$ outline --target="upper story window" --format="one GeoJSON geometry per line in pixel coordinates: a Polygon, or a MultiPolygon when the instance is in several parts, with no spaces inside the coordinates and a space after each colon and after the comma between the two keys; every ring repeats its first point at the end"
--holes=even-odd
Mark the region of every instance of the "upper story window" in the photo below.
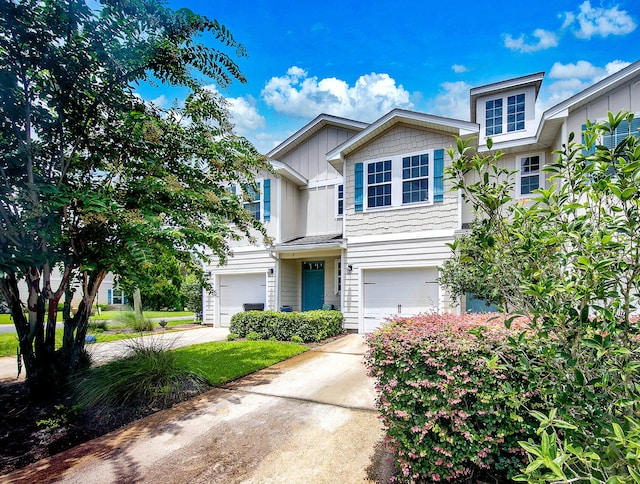
{"type": "Polygon", "coordinates": [[[257,191],[250,185],[232,185],[230,188],[232,193],[237,194],[241,194],[244,209],[251,213],[253,217],[257,220],[265,222],[270,220],[271,208],[271,184],[269,179],[256,181],[257,191]]]}
{"type": "Polygon", "coordinates": [[[340,183],[337,187],[336,203],[337,215],[338,217],[342,217],[344,213],[344,185],[340,183]]]}
{"type": "Polygon", "coordinates": [[[354,207],[356,212],[366,209],[376,209],[423,203],[443,202],[444,189],[443,179],[444,163],[444,150],[440,149],[394,156],[387,159],[376,160],[365,163],[355,163],[355,202],[354,207]],[[364,192],[364,201],[362,196],[364,192]]]}
{"type": "Polygon", "coordinates": [[[392,205],[391,195],[392,191],[392,160],[386,160],[367,164],[367,205],[369,208],[386,206],[392,205]]]}
{"type": "Polygon", "coordinates": [[[640,117],[634,117],[631,124],[626,120],[621,121],[613,133],[608,133],[602,136],[602,145],[610,149],[615,147],[623,140],[629,136],[640,137],[640,117]]]}
{"type": "Polygon", "coordinates": [[[541,186],[541,155],[538,154],[519,157],[519,195],[524,196],[532,193],[541,186]]]}
{"type": "Polygon", "coordinates": [[[489,136],[502,133],[502,99],[495,99],[497,100],[486,101],[486,135],[489,136]]]}
{"type": "Polygon", "coordinates": [[[505,97],[486,101],[485,106],[485,128],[486,136],[491,136],[508,132],[513,132],[525,129],[525,93],[505,97]],[[506,101],[507,110],[506,123],[503,114],[503,107],[506,101]]]}
{"type": "Polygon", "coordinates": [[[419,155],[416,155],[402,158],[402,204],[428,201],[429,197],[428,182],[429,160],[429,155],[427,153],[419,155]]]}
{"type": "Polygon", "coordinates": [[[522,130],[525,128],[525,94],[519,94],[514,96],[509,96],[507,99],[507,132],[522,130]]]}

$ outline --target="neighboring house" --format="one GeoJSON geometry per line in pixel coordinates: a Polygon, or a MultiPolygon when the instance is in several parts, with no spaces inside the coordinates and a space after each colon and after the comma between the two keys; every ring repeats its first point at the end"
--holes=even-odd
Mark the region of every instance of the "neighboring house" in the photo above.
{"type": "MultiPolygon", "coordinates": [[[[640,60],[551,108],[536,120],[535,105],[544,72],[470,89],[471,122],[397,109],[370,124],[322,114],[267,154],[278,176],[269,174],[259,180],[260,192],[251,196],[246,205],[264,224],[274,243],[268,247],[237,242],[226,266],[209,266],[213,291],[204,295],[204,323],[227,327],[233,314],[243,310],[243,304],[258,304],[277,311],[285,307],[300,311],[332,306],[344,312],[346,329],[365,333],[376,328],[384,318],[395,314],[408,315],[426,311],[466,311],[466,304],[456,308],[437,282],[438,269],[451,254],[448,245],[474,217],[442,174],[451,161],[445,150],[455,144],[455,137],[473,138],[478,153],[487,151],[487,137],[493,138],[493,150],[503,150],[502,163],[518,171],[515,197],[529,198],[533,190],[547,183],[541,170],[572,132],[579,134],[586,122],[605,119],[609,111],[630,110],[640,116],[640,60]]],[[[470,299],[469,308],[479,307],[470,299]]]]}
{"type": "MultiPolygon", "coordinates": [[[[120,308],[127,304],[127,300],[123,290],[118,289],[115,283],[113,273],[108,273],[102,282],[93,304],[97,304],[113,306],[120,308]]],[[[72,307],[77,308],[82,296],[82,288],[79,282],[73,282],[71,286],[76,289],[73,296],[72,303],[72,307]]],[[[51,276],[51,287],[54,292],[58,288],[62,278],[59,271],[53,270],[51,276]]],[[[24,281],[20,281],[18,286],[22,300],[26,302],[27,294],[27,286],[24,281]]],[[[64,296],[60,299],[60,303],[64,303],[64,296]]]]}

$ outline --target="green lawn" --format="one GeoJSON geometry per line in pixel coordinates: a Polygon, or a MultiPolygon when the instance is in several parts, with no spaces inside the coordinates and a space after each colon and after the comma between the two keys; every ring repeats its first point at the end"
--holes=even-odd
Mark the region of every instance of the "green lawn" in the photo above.
{"type": "MultiPolygon", "coordinates": [[[[194,314],[193,312],[185,311],[180,312],[176,311],[171,312],[167,311],[143,311],[143,317],[151,319],[168,318],[175,317],[188,316],[193,318],[194,314]]],[[[120,320],[121,314],[126,311],[102,311],[100,315],[96,313],[89,319],[95,321],[106,320],[110,320],[115,321],[120,320]]]]}
{"type": "MultiPolygon", "coordinates": [[[[172,312],[152,311],[143,311],[143,316],[150,319],[175,317],[188,316],[193,318],[194,314],[193,312],[185,311],[180,312],[176,311],[172,312]]],[[[89,319],[95,321],[106,320],[117,321],[123,311],[102,311],[100,316],[96,314],[89,319]]],[[[0,314],[0,324],[13,324],[9,314],[0,314]]]]}
{"type": "Polygon", "coordinates": [[[177,367],[197,374],[203,377],[212,385],[219,385],[254,372],[301,353],[309,350],[304,346],[291,343],[271,341],[236,341],[232,342],[211,342],[170,350],[177,355],[177,367]]]}
{"type": "MultiPolygon", "coordinates": [[[[18,341],[15,333],[4,333],[0,335],[0,357],[11,356],[16,356],[18,341]]],[[[117,333],[105,333],[98,331],[93,332],[89,330],[88,334],[96,337],[96,343],[100,343],[136,337],[140,335],[139,333],[131,333],[127,332],[117,333]]],[[[56,329],[56,347],[61,347],[62,341],[63,329],[56,329]]],[[[176,326],[184,323],[184,321],[169,321],[166,327],[176,326]]],[[[109,325],[109,329],[125,329],[125,325],[109,325]]],[[[151,333],[142,333],[145,334],[153,334],[151,333]]],[[[155,322],[154,326],[158,324],[155,322]]]]}

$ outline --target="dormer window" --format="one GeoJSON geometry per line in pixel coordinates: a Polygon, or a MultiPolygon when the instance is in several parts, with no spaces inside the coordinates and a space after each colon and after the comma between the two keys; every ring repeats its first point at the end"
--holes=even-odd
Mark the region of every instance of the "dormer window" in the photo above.
{"type": "Polygon", "coordinates": [[[499,98],[486,101],[485,106],[485,110],[486,136],[492,136],[501,134],[507,132],[513,132],[525,129],[525,94],[523,93],[503,98],[499,98]],[[506,123],[504,123],[503,108],[506,103],[507,110],[506,123]]]}
{"type": "Polygon", "coordinates": [[[525,129],[525,94],[519,94],[515,96],[509,96],[507,100],[507,131],[510,132],[525,129]]]}
{"type": "Polygon", "coordinates": [[[486,136],[490,136],[502,133],[502,99],[495,99],[497,100],[486,101],[486,136]]]}

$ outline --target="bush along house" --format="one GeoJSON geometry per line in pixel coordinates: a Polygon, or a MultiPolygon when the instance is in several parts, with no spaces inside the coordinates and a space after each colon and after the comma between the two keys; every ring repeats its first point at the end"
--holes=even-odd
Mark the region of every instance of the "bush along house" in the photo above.
{"type": "Polygon", "coordinates": [[[275,171],[258,179],[259,191],[249,195],[244,206],[261,220],[273,241],[271,245],[252,245],[247,240],[233,243],[233,254],[225,266],[212,265],[204,269],[210,272],[213,291],[203,294],[203,323],[228,327],[232,315],[246,308],[303,311],[331,307],[343,312],[345,329],[364,333],[375,330],[388,315],[410,315],[428,311],[449,312],[473,311],[484,306],[470,296],[457,307],[437,282],[439,266],[452,254],[448,246],[474,218],[472,213],[442,174],[451,161],[446,150],[455,144],[455,137],[472,140],[478,153],[487,152],[487,138],[493,138],[493,151],[500,150],[505,154],[499,162],[516,171],[515,199],[529,199],[533,191],[548,184],[542,169],[574,132],[578,141],[587,121],[603,121],[609,112],[628,111],[637,114],[631,126],[620,126],[621,135],[640,133],[640,60],[535,116],[535,104],[545,73],[538,73],[474,88],[470,92],[470,122],[395,108],[372,124],[321,114],[267,154],[275,171]]]}

